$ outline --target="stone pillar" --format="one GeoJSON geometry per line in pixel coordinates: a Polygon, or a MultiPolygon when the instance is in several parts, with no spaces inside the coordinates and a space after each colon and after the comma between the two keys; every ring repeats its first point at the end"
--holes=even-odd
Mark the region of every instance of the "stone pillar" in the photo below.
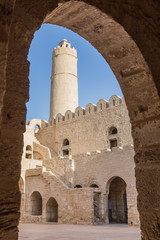
{"type": "Polygon", "coordinates": [[[63,41],[59,43],[58,47],[53,50],[53,54],[52,61],[53,59],[52,68],[51,84],[50,103],[50,120],[54,118],[60,112],[63,116],[67,110],[71,110],[73,113],[75,110],[77,106],[78,108],[78,87],[77,66],[77,51],[73,48],[71,48],[71,44],[66,40],[64,39],[63,41]]]}

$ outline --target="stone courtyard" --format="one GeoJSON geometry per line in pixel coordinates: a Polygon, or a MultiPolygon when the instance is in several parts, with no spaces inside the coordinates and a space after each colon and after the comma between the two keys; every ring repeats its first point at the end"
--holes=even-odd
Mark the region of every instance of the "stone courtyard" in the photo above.
{"type": "Polygon", "coordinates": [[[19,240],[25,240],[23,239],[32,240],[64,240],[62,239],[69,240],[103,240],[140,240],[140,231],[138,227],[130,227],[124,224],[115,224],[99,226],[69,225],[52,224],[54,223],[50,224],[20,224],[19,229],[19,240]]]}

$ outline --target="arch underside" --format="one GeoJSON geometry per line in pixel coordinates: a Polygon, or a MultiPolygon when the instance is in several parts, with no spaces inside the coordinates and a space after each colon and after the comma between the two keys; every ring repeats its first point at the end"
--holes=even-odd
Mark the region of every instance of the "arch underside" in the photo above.
{"type": "Polygon", "coordinates": [[[43,1],[14,0],[7,3],[3,3],[3,6],[6,11],[2,11],[2,17],[0,50],[2,55],[0,69],[1,67],[1,86],[0,90],[1,96],[0,100],[1,114],[0,120],[1,132],[1,157],[2,161],[0,166],[3,170],[1,176],[1,188],[2,202],[5,207],[1,212],[4,217],[3,233],[4,239],[9,239],[10,233],[13,238],[17,239],[17,227],[19,216],[20,196],[18,188],[18,182],[20,174],[20,163],[23,146],[23,133],[25,129],[26,108],[25,104],[28,100],[29,94],[29,83],[28,79],[29,71],[29,64],[27,60],[27,56],[34,33],[40,27],[43,22],[48,23],[55,24],[69,28],[79,34],[91,43],[103,56],[109,64],[118,80],[125,98],[126,104],[129,111],[132,127],[132,134],[134,141],[136,154],[135,158],[136,168],[137,189],[139,194],[138,199],[138,207],[140,212],[141,226],[143,233],[143,239],[158,239],[160,215],[159,210],[159,194],[160,170],[159,164],[160,148],[160,113],[159,109],[160,75],[159,67],[160,51],[160,43],[159,39],[160,29],[158,23],[160,8],[160,2],[155,0],[153,5],[150,1],[123,1],[84,1],[96,6],[86,5],[83,1],[73,1],[61,3],[57,6],[59,1],[53,1],[49,0],[43,1]],[[12,230],[8,231],[11,221],[12,223],[12,230]],[[15,204],[14,211],[11,211],[13,202],[15,204]],[[130,35],[130,36],[124,31],[124,27],[130,35]],[[137,46],[135,43],[132,39],[136,40],[137,46]],[[148,66],[144,60],[144,57],[147,62],[148,66]],[[112,17],[118,21],[115,22],[112,17]]]}

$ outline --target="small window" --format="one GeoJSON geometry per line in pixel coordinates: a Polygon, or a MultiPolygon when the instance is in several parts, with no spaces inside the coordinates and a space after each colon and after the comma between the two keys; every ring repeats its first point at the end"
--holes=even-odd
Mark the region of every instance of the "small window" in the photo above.
{"type": "Polygon", "coordinates": [[[117,132],[117,128],[115,128],[112,130],[112,134],[117,134],[118,130],[117,132]]]}
{"type": "Polygon", "coordinates": [[[74,188],[82,188],[82,186],[77,184],[77,185],[74,186],[74,188]]]}
{"type": "Polygon", "coordinates": [[[77,113],[79,117],[79,110],[77,113]]]}
{"type": "Polygon", "coordinates": [[[89,186],[92,188],[99,188],[97,184],[93,184],[89,186]]]}
{"type": "Polygon", "coordinates": [[[69,114],[67,114],[67,119],[69,119],[69,114]]]}
{"type": "Polygon", "coordinates": [[[68,47],[68,44],[66,44],[66,47],[68,47]]]}
{"type": "Polygon", "coordinates": [[[32,159],[32,154],[28,154],[28,152],[25,157],[28,159],[32,159]]]}
{"type": "Polygon", "coordinates": [[[100,108],[102,111],[102,103],[100,103],[100,108]]]}
{"type": "Polygon", "coordinates": [[[27,151],[32,151],[32,147],[29,145],[27,145],[26,148],[27,151]]]}
{"type": "Polygon", "coordinates": [[[118,132],[117,128],[113,127],[112,126],[109,130],[109,135],[113,135],[118,133],[118,132]]]}
{"type": "Polygon", "coordinates": [[[110,147],[111,149],[115,147],[117,147],[117,139],[113,139],[111,140],[110,141],[110,147]]]}
{"type": "Polygon", "coordinates": [[[90,106],[89,108],[89,114],[90,112],[90,106]]]}
{"type": "Polygon", "coordinates": [[[113,106],[115,106],[115,100],[113,98],[113,106]]]}
{"type": "Polygon", "coordinates": [[[69,144],[69,140],[68,139],[64,139],[63,144],[63,146],[68,146],[69,144]]]}
{"type": "Polygon", "coordinates": [[[69,150],[67,149],[68,150],[63,150],[63,156],[65,156],[69,155],[69,150]]]}

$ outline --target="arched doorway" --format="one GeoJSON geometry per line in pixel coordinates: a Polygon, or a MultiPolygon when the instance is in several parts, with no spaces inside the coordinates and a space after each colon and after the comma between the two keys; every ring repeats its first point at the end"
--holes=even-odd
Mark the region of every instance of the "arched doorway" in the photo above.
{"type": "Polygon", "coordinates": [[[30,198],[30,203],[31,215],[42,215],[42,199],[41,195],[38,191],[34,191],[36,192],[33,192],[30,198]]]}
{"type": "Polygon", "coordinates": [[[46,221],[49,222],[58,222],[58,204],[56,200],[52,197],[48,200],[48,201],[46,205],[46,221]]]}
{"type": "Polygon", "coordinates": [[[126,189],[126,185],[125,181],[121,178],[120,177],[116,177],[111,181],[109,189],[108,202],[108,211],[109,223],[127,223],[128,221],[128,215],[127,202],[126,189]]]}

